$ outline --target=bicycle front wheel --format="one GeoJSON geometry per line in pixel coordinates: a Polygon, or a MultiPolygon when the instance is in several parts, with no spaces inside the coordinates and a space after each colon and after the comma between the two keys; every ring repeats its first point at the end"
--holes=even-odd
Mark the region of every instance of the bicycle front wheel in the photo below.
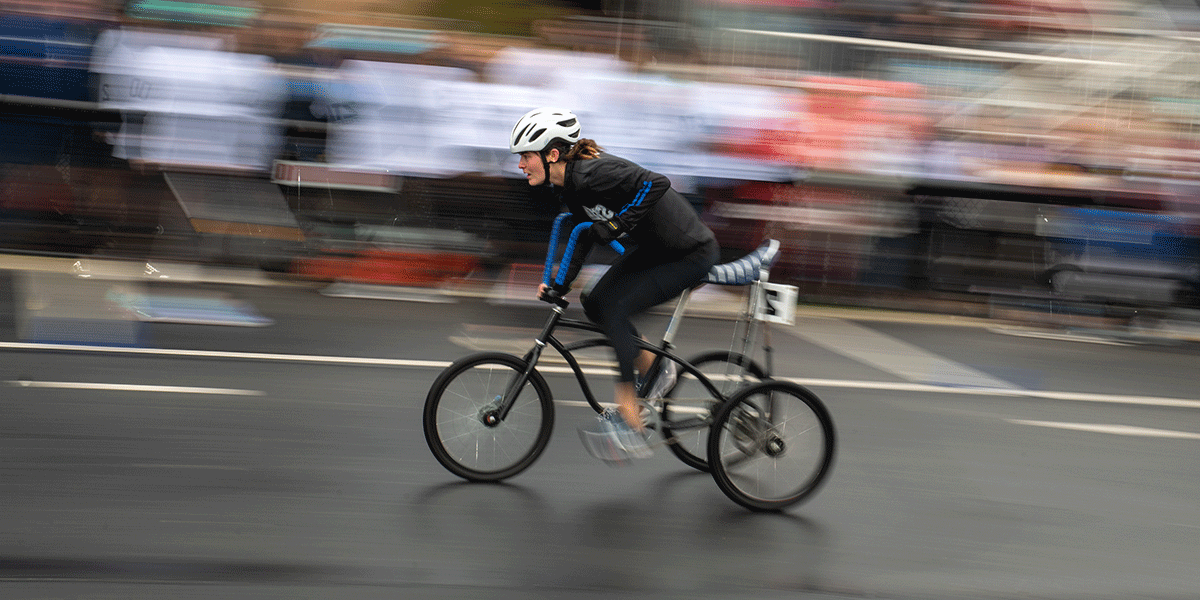
{"type": "Polygon", "coordinates": [[[446,368],[435,381],[427,396],[423,417],[424,434],[430,449],[438,462],[454,474],[471,481],[497,481],[516,475],[531,465],[546,448],[552,431],[554,416],[552,398],[548,385],[538,371],[533,371],[520,390],[510,411],[500,419],[501,404],[505,393],[526,368],[526,361],[510,355],[499,353],[485,353],[465,357],[446,368]]]}
{"type": "Polygon", "coordinates": [[[815,493],[831,471],[835,448],[835,433],[830,415],[819,399],[805,388],[788,382],[768,381],[743,389],[717,411],[709,434],[708,459],[716,483],[725,494],[737,503],[753,510],[780,510],[805,500],[815,493]]]}
{"type": "MultiPolygon", "coordinates": [[[[669,450],[685,464],[701,471],[708,472],[707,443],[712,414],[719,400],[713,396],[696,376],[681,370],[676,384],[666,395],[662,404],[661,415],[663,437],[672,441],[668,445],[669,450]],[[686,426],[672,427],[673,423],[690,423],[686,426]]],[[[765,370],[756,362],[740,353],[718,350],[698,355],[688,361],[693,366],[716,387],[724,398],[730,398],[738,389],[766,379],[765,370]]]]}

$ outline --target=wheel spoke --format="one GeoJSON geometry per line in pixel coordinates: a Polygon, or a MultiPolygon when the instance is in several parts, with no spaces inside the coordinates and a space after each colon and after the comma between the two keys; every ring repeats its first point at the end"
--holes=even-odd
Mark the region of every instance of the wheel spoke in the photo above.
{"type": "MultiPolygon", "coordinates": [[[[676,441],[667,448],[684,463],[703,471],[709,471],[706,449],[709,432],[708,424],[671,429],[671,422],[688,420],[703,416],[708,422],[719,401],[697,376],[680,369],[679,379],[664,401],[661,413],[664,424],[664,433],[676,441]]],[[[745,385],[759,381],[763,376],[763,369],[747,358],[724,351],[701,354],[687,361],[693,366],[727,399],[745,385]]]]}
{"type": "Polygon", "coordinates": [[[715,460],[714,477],[724,492],[737,502],[754,509],[779,509],[803,500],[814,492],[828,473],[834,450],[833,430],[826,411],[817,398],[803,388],[783,382],[769,382],[748,389],[722,410],[714,427],[715,437],[710,448],[710,460],[715,460]]]}
{"type": "Polygon", "coordinates": [[[520,391],[519,399],[504,419],[494,424],[485,423],[484,417],[500,408],[498,401],[512,382],[524,369],[524,363],[517,358],[505,355],[491,354],[471,358],[452,365],[439,379],[425,406],[426,438],[436,458],[452,472],[468,479],[497,480],[516,474],[533,462],[544,448],[549,437],[553,421],[552,406],[548,390],[538,375],[534,374],[520,391]]]}

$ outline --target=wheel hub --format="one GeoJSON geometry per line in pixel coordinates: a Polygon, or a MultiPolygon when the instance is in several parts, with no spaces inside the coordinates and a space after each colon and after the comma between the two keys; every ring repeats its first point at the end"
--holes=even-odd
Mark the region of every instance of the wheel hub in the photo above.
{"type": "Polygon", "coordinates": [[[480,408],[478,417],[480,421],[485,427],[492,428],[496,427],[501,423],[501,419],[499,401],[499,396],[496,399],[480,408]]]}
{"type": "Polygon", "coordinates": [[[780,438],[778,436],[772,435],[764,442],[764,450],[767,455],[771,457],[777,457],[783,454],[786,449],[786,443],[780,438]]]}

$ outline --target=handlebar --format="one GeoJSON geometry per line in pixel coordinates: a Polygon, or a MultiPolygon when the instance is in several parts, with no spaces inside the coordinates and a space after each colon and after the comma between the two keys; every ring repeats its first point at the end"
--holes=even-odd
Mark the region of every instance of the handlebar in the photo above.
{"type": "MultiPolygon", "coordinates": [[[[573,226],[568,242],[554,278],[554,283],[563,284],[563,279],[568,269],[580,235],[591,226],[590,221],[573,226]]],[[[569,220],[572,214],[568,212],[559,214],[554,221],[543,274],[542,283],[548,286],[552,285],[551,273],[554,261],[560,229],[563,223],[569,220]]],[[[624,254],[625,250],[624,246],[614,239],[607,245],[619,254],[624,254]]]]}
{"type": "Polygon", "coordinates": [[[547,289],[544,294],[540,295],[538,299],[544,302],[555,305],[564,309],[568,307],[570,303],[553,289],[547,289]]]}
{"type": "Polygon", "coordinates": [[[542,280],[543,284],[550,286],[553,267],[554,259],[556,253],[560,229],[563,223],[569,220],[572,214],[568,212],[558,214],[553,225],[550,237],[542,280]]]}

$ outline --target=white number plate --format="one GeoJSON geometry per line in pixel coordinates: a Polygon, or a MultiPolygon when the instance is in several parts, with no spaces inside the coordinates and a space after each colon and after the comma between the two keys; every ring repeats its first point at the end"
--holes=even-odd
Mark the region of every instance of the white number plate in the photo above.
{"type": "Polygon", "coordinates": [[[790,325],[794,324],[795,311],[798,297],[798,287],[787,285],[771,283],[759,283],[758,286],[760,295],[755,318],[761,321],[790,325]]]}

